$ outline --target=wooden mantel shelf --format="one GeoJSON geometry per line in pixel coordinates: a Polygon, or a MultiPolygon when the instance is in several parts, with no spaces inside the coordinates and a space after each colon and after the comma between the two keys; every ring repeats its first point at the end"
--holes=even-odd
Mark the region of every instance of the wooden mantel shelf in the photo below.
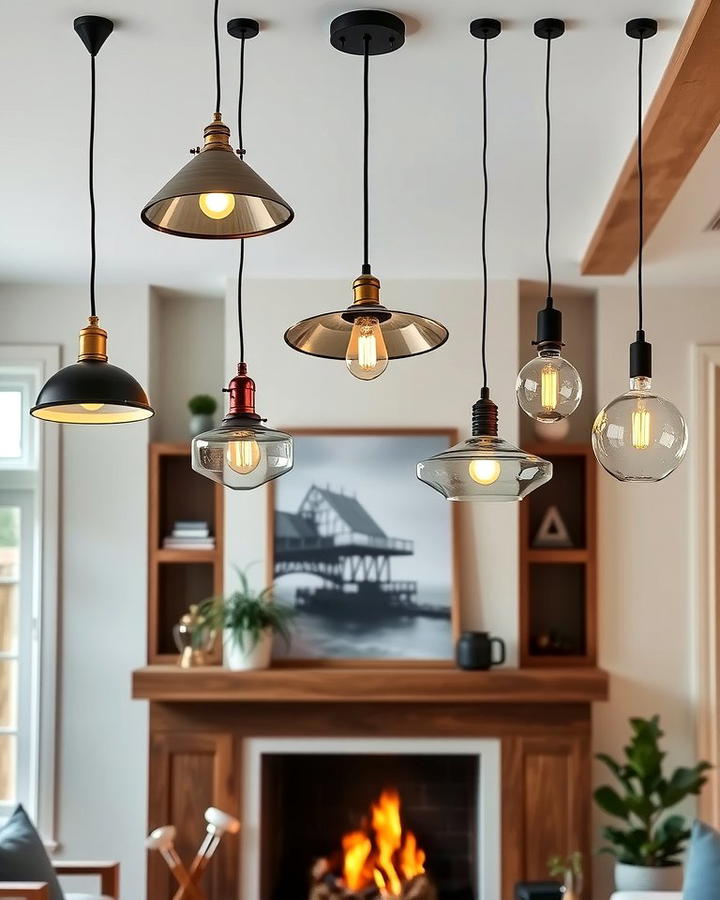
{"type": "Polygon", "coordinates": [[[183,670],[176,666],[154,665],[133,671],[133,698],[158,702],[204,702],[321,703],[325,702],[430,703],[587,703],[606,700],[608,696],[608,674],[603,670],[591,667],[526,669],[501,668],[486,672],[461,671],[449,666],[376,666],[364,668],[317,666],[278,667],[263,671],[235,672],[219,667],[211,667],[183,670]]]}

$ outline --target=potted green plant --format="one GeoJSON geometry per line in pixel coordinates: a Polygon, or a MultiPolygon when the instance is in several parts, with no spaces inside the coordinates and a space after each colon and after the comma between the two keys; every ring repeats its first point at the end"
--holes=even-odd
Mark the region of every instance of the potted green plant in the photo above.
{"type": "Polygon", "coordinates": [[[658,744],[663,735],[658,715],[650,719],[634,718],[630,720],[632,735],[628,746],[624,748],[625,761],[621,763],[606,754],[598,754],[597,759],[604,763],[617,780],[620,790],[607,786],[599,787],[594,794],[595,803],[605,812],[623,822],[623,827],[606,826],[602,833],[609,845],[600,850],[614,856],[616,860],[615,873],[616,889],[627,891],[682,890],[682,867],[680,858],[690,834],[685,818],[677,814],[664,817],[665,813],[689,795],[697,795],[706,781],[704,774],[711,766],[705,760],[690,768],[679,767],[668,777],[663,771],[664,753],[658,744]]]}
{"type": "Polygon", "coordinates": [[[246,572],[236,567],[240,588],[226,597],[210,598],[201,605],[201,612],[210,626],[223,633],[224,663],[232,670],[250,670],[267,668],[270,664],[273,640],[276,634],[288,644],[290,639],[290,629],[294,611],[273,601],[271,586],[258,591],[251,588],[246,572]]]}
{"type": "Polygon", "coordinates": [[[580,900],[583,888],[583,874],[582,855],[580,851],[575,851],[566,857],[558,855],[551,857],[548,861],[548,871],[551,877],[563,879],[563,900],[580,900]]]}
{"type": "Polygon", "coordinates": [[[204,394],[193,396],[188,402],[188,408],[191,414],[189,426],[190,436],[194,437],[205,431],[211,430],[214,426],[214,414],[217,409],[217,402],[212,396],[204,394]]]}

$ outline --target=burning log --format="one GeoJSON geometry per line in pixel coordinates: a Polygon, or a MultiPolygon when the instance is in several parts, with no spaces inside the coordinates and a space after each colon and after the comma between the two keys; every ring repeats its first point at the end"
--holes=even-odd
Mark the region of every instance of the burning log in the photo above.
{"type": "MultiPolygon", "coordinates": [[[[331,874],[326,874],[323,878],[312,885],[309,894],[309,900],[379,900],[390,895],[383,894],[377,886],[367,887],[358,892],[349,891],[340,880],[331,874]]],[[[438,900],[438,895],[435,887],[426,875],[419,875],[403,884],[399,900],[438,900]]]]}

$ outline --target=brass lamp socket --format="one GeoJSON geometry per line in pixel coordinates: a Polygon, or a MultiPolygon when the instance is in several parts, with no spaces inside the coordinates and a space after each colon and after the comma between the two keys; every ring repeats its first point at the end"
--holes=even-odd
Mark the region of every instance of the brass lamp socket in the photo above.
{"type": "Polygon", "coordinates": [[[230,382],[228,388],[224,389],[230,396],[229,408],[225,421],[230,420],[235,417],[240,417],[260,421],[260,416],[255,413],[255,383],[247,374],[247,364],[241,361],[238,365],[238,374],[230,382]]]}
{"type": "Polygon", "coordinates": [[[362,274],[355,279],[353,283],[353,303],[366,305],[373,304],[379,304],[380,284],[379,280],[374,276],[367,274],[362,274]]]}
{"type": "Polygon", "coordinates": [[[201,151],[216,150],[222,150],[234,152],[230,142],[230,128],[223,122],[221,113],[215,112],[213,115],[213,121],[204,128],[204,145],[201,151]]]}
{"type": "Polygon", "coordinates": [[[380,322],[388,321],[392,316],[391,312],[379,303],[380,285],[379,280],[371,274],[363,273],[353,281],[353,303],[342,315],[343,320],[353,322],[360,317],[371,317],[376,319],[380,322]]]}
{"type": "Polygon", "coordinates": [[[107,332],[98,326],[98,316],[91,316],[89,319],[89,325],[82,329],[79,336],[79,345],[78,362],[92,360],[103,362],[108,362],[107,347],[107,332]]]}

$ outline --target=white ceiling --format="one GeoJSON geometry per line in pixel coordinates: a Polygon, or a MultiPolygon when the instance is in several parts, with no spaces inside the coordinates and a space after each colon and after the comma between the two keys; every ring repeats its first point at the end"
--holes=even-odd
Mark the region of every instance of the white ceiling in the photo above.
{"type": "MultiPolygon", "coordinates": [[[[475,0],[412,0],[400,10],[411,32],[402,51],[371,61],[372,168],[371,259],[379,277],[475,277],[479,270],[481,44],[467,34],[470,18],[503,10],[506,31],[490,45],[490,277],[543,278],[543,43],[532,35],[532,21],[546,14],[568,18],[568,32],[554,46],[554,251],[557,280],[577,281],[578,264],[633,139],[636,48],[624,35],[624,21],[632,15],[652,15],[661,20],[661,31],[646,49],[647,100],[655,90],[691,4],[690,0],[642,0],[638,7],[623,0],[555,0],[550,6],[534,0],[514,0],[485,8],[475,0]]],[[[0,230],[0,281],[81,282],[86,276],[88,255],[86,175],[89,57],[71,27],[74,16],[89,12],[114,18],[117,27],[98,57],[97,193],[99,222],[99,280],[217,289],[236,268],[236,243],[195,241],[155,233],[139,222],[140,207],[189,158],[187,149],[199,143],[213,108],[211,0],[95,0],[91,3],[45,0],[33,20],[25,3],[4,4],[0,79],[4,117],[0,187],[4,208],[0,230]]],[[[354,7],[324,0],[274,0],[249,5],[221,2],[224,114],[234,132],[239,44],[225,34],[224,23],[235,15],[263,16],[263,32],[247,46],[246,143],[249,163],[293,205],[297,218],[288,228],[248,244],[248,276],[281,278],[354,277],[360,265],[361,60],[330,49],[327,28],[334,15],[354,7]]],[[[663,279],[682,278],[683,262],[656,264],[663,279]]],[[[715,208],[699,222],[684,222],[700,231],[715,208]]],[[[656,256],[653,237],[647,256],[656,256]]]]}

